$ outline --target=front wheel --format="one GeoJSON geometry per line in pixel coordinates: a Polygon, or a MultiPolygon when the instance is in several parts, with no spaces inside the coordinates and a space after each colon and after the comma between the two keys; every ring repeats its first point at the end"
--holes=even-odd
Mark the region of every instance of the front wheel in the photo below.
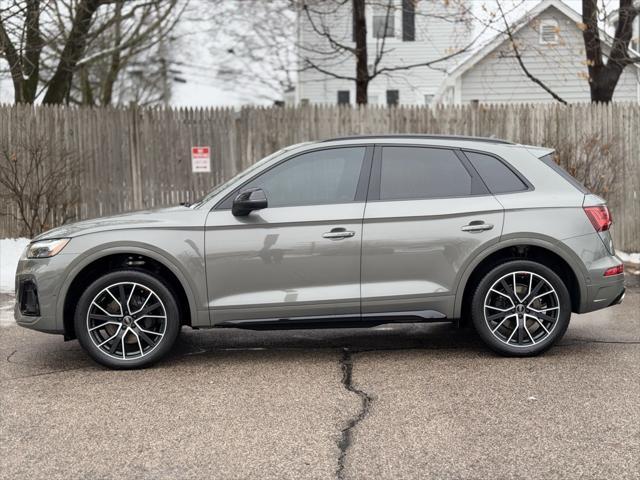
{"type": "Polygon", "coordinates": [[[571,303],[568,290],[559,276],[546,266],[532,261],[522,260],[512,260],[504,263],[494,268],[480,281],[472,298],[472,319],[475,329],[484,342],[495,351],[501,354],[513,356],[531,356],[541,353],[550,347],[564,335],[569,323],[571,312],[571,303]]]}
{"type": "Polygon", "coordinates": [[[85,291],[79,301],[74,318],[76,334],[81,345],[94,360],[108,367],[121,369],[145,367],[157,361],[169,352],[176,339],[180,328],[179,310],[174,296],[168,287],[157,278],[141,271],[131,270],[123,270],[104,275],[92,283],[85,291]]]}

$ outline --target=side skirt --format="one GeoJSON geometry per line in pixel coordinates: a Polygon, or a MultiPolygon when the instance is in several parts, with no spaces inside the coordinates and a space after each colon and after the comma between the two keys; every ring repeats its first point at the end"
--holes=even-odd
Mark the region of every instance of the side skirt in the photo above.
{"type": "Polygon", "coordinates": [[[438,322],[448,321],[445,315],[432,309],[422,311],[396,312],[373,313],[361,315],[341,315],[282,318],[239,320],[227,321],[214,325],[214,328],[236,328],[254,330],[277,330],[337,328],[365,328],[384,324],[395,323],[438,322]]]}

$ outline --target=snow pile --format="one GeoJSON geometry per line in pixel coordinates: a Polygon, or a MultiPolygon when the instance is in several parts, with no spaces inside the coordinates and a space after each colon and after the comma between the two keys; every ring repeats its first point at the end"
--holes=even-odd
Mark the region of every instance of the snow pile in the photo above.
{"type": "Polygon", "coordinates": [[[19,258],[29,242],[29,240],[25,238],[20,238],[18,239],[0,239],[0,292],[5,293],[13,293],[15,285],[15,274],[19,258]]]}
{"type": "Polygon", "coordinates": [[[616,250],[616,255],[626,264],[635,264],[639,266],[640,266],[640,253],[631,253],[631,254],[616,250]]]}

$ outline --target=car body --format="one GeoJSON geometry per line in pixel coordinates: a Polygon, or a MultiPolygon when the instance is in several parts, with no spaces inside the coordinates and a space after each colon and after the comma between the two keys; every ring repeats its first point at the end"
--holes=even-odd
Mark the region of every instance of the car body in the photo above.
{"type": "MultiPolygon", "coordinates": [[[[20,259],[16,276],[16,323],[25,327],[75,338],[78,334],[78,306],[88,285],[113,271],[126,272],[120,279],[123,295],[143,299],[146,293],[127,280],[126,271],[143,272],[163,282],[175,303],[179,324],[194,327],[294,328],[312,323],[322,326],[367,325],[398,321],[458,321],[473,315],[472,296],[489,269],[514,260],[533,262],[553,272],[566,288],[567,299],[560,293],[542,307],[562,311],[561,302],[571,302],[566,310],[583,313],[619,303],[624,295],[623,276],[609,230],[610,218],[604,200],[590,193],[551,161],[553,150],[482,138],[419,135],[350,137],[295,145],[276,152],[218,188],[197,204],[88,220],[56,228],[33,239],[32,246],[63,248],[50,257],[20,259]]],[[[112,315],[114,328],[128,332],[127,326],[117,326],[124,311],[113,286],[88,306],[105,301],[120,305],[119,313],[104,303],[94,317],[112,315]]],[[[551,345],[531,338],[532,344],[520,350],[508,342],[490,347],[507,354],[534,354],[551,345]]],[[[511,279],[514,290],[541,278],[551,281],[548,274],[534,272],[511,279]]],[[[144,358],[142,341],[138,361],[103,362],[115,367],[141,366],[153,358],[144,358]]],[[[515,310],[519,297],[506,289],[501,294],[515,310]]],[[[503,303],[487,298],[491,309],[503,303]]]]}

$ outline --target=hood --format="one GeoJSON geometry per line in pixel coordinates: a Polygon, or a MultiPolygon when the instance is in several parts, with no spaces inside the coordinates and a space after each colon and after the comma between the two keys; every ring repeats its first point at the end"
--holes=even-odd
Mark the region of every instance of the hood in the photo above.
{"type": "MultiPolygon", "coordinates": [[[[59,238],[70,238],[82,235],[109,230],[148,228],[160,228],[175,227],[191,223],[187,218],[192,219],[188,214],[194,215],[197,211],[185,206],[176,206],[176,207],[139,211],[81,221],[64,225],[45,232],[36,237],[31,241],[59,238]]],[[[201,211],[197,216],[202,216],[201,211]]]]}

